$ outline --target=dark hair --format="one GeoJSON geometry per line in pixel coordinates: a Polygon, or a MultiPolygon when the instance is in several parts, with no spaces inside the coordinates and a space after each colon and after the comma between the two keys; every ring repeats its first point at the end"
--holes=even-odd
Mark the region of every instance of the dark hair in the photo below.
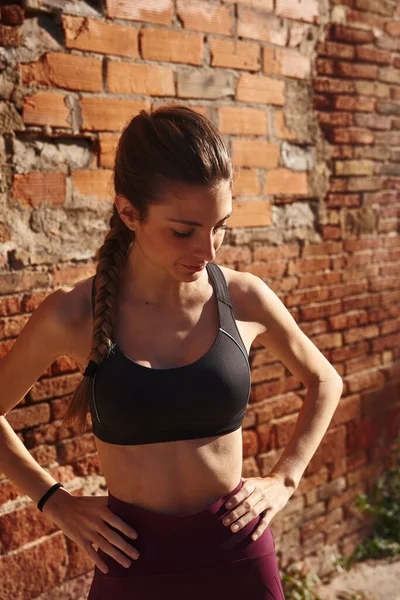
{"type": "MultiPolygon", "coordinates": [[[[119,139],[114,162],[114,193],[123,196],[138,210],[140,219],[146,219],[149,204],[161,202],[168,185],[177,182],[214,187],[224,180],[233,181],[233,173],[230,155],[216,127],[205,117],[187,106],[170,104],[161,106],[152,111],[141,110],[124,128],[119,139]]],[[[95,258],[98,260],[95,277],[96,290],[93,323],[92,347],[87,361],[93,361],[89,366],[96,367],[107,356],[112,343],[115,307],[121,273],[135,235],[123,222],[114,202],[109,223],[110,228],[101,247],[97,251],[95,258]]],[[[62,425],[69,426],[77,420],[80,434],[85,430],[90,396],[94,379],[89,375],[83,377],[74,393],[62,425]]]]}

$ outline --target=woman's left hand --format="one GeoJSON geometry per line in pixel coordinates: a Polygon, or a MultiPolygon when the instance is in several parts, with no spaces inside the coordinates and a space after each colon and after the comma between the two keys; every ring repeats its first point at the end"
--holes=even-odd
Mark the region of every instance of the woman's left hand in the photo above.
{"type": "Polygon", "coordinates": [[[245,482],[240,490],[229,499],[225,505],[226,509],[231,509],[228,514],[224,516],[223,525],[231,525],[231,531],[234,533],[253,520],[257,516],[263,514],[261,519],[258,524],[257,528],[251,536],[253,540],[257,539],[265,531],[272,519],[287,503],[294,490],[293,488],[288,488],[279,477],[269,475],[264,477],[258,477],[242,478],[245,482]]]}

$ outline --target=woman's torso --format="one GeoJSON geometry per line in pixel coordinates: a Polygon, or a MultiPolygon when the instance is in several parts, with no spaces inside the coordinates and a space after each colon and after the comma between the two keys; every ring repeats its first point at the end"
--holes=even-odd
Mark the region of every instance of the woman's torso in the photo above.
{"type": "MultiPolygon", "coordinates": [[[[234,488],[240,479],[242,468],[242,429],[224,435],[137,445],[107,443],[96,437],[96,445],[101,465],[109,490],[115,497],[153,511],[171,514],[182,514],[196,512],[211,504],[234,488]]],[[[121,294],[116,313],[115,339],[121,352],[143,367],[154,368],[169,368],[180,365],[187,365],[197,360],[208,352],[216,338],[219,325],[218,308],[214,291],[204,272],[203,285],[199,286],[198,293],[189,304],[174,315],[129,301],[129,307],[121,294]]],[[[237,328],[248,355],[252,343],[260,331],[260,325],[246,320],[245,306],[238,282],[241,274],[230,269],[222,268],[228,287],[237,328]]],[[[81,305],[85,305],[85,324],[77,331],[70,354],[81,365],[81,371],[85,368],[91,344],[92,325],[91,304],[92,277],[75,287],[81,298],[81,305]]]]}

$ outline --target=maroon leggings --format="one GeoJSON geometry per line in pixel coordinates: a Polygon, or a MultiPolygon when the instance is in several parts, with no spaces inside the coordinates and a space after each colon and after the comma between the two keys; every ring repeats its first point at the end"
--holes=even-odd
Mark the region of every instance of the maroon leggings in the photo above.
{"type": "Polygon", "coordinates": [[[106,575],[96,567],[89,594],[88,600],[160,600],[164,599],[185,600],[219,600],[225,597],[231,600],[285,600],[278,569],[272,532],[269,526],[255,542],[250,537],[262,517],[258,516],[234,534],[221,520],[229,512],[224,503],[244,485],[242,478],[234,490],[199,512],[187,515],[171,515],[150,511],[118,499],[109,494],[108,503],[109,509],[137,530],[139,539],[133,540],[118,532],[140,552],[139,559],[132,560],[130,568],[124,567],[99,548],[99,554],[110,570],[106,575]]]}

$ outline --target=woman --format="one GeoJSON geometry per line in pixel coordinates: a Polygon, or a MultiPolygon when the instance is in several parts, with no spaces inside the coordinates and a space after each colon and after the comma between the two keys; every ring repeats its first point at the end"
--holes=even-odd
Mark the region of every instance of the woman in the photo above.
{"type": "Polygon", "coordinates": [[[165,105],[149,114],[142,110],[123,130],[117,148],[114,171],[115,196],[109,231],[98,253],[96,275],[71,288],[52,292],[30,318],[8,355],[0,363],[1,394],[0,407],[3,416],[14,406],[58,355],[69,355],[79,364],[84,376],[72,400],[64,423],[79,422],[82,431],[90,409],[98,453],[109,491],[106,497],[73,497],[34,461],[2,415],[1,420],[2,468],[66,534],[88,553],[96,567],[88,599],[151,600],[162,598],[217,600],[224,594],[232,600],[280,600],[284,598],[269,521],[287,504],[327,428],[342,393],[342,381],[334,368],[302,332],[277,296],[256,276],[217,266],[214,262],[232,211],[232,167],[229,154],[216,128],[204,117],[184,105],[165,105]],[[256,336],[309,388],[291,439],[276,466],[267,476],[242,479],[242,423],[250,393],[249,350],[256,336]]]}

